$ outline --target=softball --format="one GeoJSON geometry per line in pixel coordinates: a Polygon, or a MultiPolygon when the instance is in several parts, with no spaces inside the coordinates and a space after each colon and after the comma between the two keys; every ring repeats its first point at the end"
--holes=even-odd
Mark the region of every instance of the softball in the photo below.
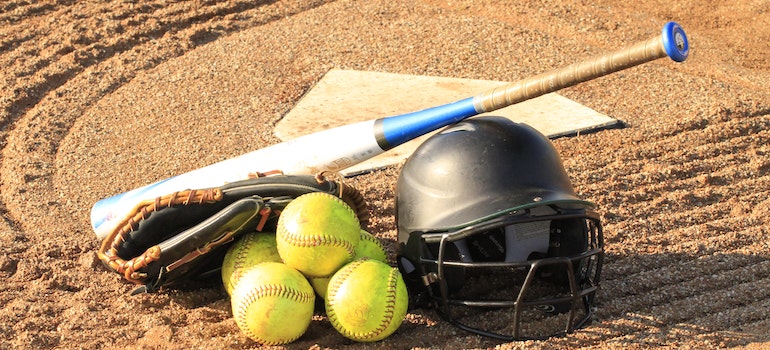
{"type": "Polygon", "coordinates": [[[354,258],[357,246],[360,240],[360,224],[355,213],[344,201],[333,195],[319,192],[302,195],[290,202],[283,210],[278,220],[276,240],[278,252],[284,263],[298,270],[309,277],[323,277],[330,276],[343,265],[349,262],[354,258]]]}
{"type": "Polygon", "coordinates": [[[362,229],[360,231],[360,240],[356,249],[356,253],[354,260],[365,258],[377,260],[387,263],[387,255],[383,246],[377,237],[362,229]]]}
{"type": "Polygon", "coordinates": [[[248,337],[264,345],[277,345],[290,343],[304,334],[310,324],[314,312],[315,294],[307,279],[298,271],[281,263],[267,262],[253,266],[245,271],[234,288],[231,300],[232,312],[237,325],[248,337]]]}
{"type": "Polygon", "coordinates": [[[224,258],[221,269],[221,276],[225,289],[230,296],[232,293],[233,287],[245,270],[254,265],[265,262],[282,262],[277,250],[275,234],[267,232],[252,232],[244,235],[231,245],[224,258]]]}
{"type": "Polygon", "coordinates": [[[318,296],[325,300],[326,298],[328,286],[331,276],[327,277],[309,277],[308,280],[318,296]]]}
{"type": "Polygon", "coordinates": [[[362,259],[350,263],[341,268],[330,280],[325,301],[325,306],[327,315],[334,328],[344,336],[352,340],[363,342],[371,342],[383,339],[395,332],[402,323],[408,307],[408,298],[406,286],[397,268],[393,268],[387,264],[377,260],[367,259],[362,259]]]}

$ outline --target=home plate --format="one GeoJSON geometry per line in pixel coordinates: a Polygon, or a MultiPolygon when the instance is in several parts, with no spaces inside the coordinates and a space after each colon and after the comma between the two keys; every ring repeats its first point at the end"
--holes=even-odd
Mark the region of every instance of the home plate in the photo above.
{"type": "MultiPolygon", "coordinates": [[[[474,96],[505,84],[507,82],[397,74],[376,72],[333,69],[326,73],[322,79],[279,121],[274,130],[275,135],[283,141],[307,134],[347,124],[417,111],[474,96]]],[[[497,115],[532,126],[550,138],[567,136],[620,126],[619,121],[555,93],[551,93],[482,115],[497,115]]],[[[374,158],[340,171],[345,177],[403,162],[431,133],[394,148],[374,158]]]]}

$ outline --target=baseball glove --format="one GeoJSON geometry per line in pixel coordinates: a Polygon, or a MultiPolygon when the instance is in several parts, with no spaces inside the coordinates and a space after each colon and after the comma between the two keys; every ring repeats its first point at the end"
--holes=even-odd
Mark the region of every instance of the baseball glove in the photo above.
{"type": "Polygon", "coordinates": [[[349,204],[357,214],[363,226],[368,221],[368,212],[363,197],[357,189],[343,185],[341,181],[328,180],[321,175],[273,175],[230,183],[221,187],[177,192],[139,203],[103,241],[97,255],[106,266],[134,284],[143,285],[133,293],[154,291],[161,287],[217,275],[228,244],[243,233],[257,231],[274,231],[280,211],[292,200],[300,195],[312,192],[325,192],[338,196],[349,204]]]}

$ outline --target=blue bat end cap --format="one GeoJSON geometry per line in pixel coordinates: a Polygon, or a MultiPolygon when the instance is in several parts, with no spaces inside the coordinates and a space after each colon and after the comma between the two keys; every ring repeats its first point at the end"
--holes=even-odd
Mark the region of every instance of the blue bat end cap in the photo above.
{"type": "Polygon", "coordinates": [[[682,27],[677,22],[668,22],[664,27],[662,31],[662,40],[664,48],[668,56],[673,60],[677,62],[681,62],[687,59],[689,52],[689,44],[685,33],[682,27]]]}

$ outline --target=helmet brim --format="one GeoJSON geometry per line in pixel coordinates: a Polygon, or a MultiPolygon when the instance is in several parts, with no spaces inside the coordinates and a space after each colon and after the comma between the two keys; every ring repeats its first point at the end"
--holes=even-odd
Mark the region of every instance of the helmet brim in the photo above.
{"type": "Polygon", "coordinates": [[[566,210],[593,210],[597,207],[595,203],[577,198],[571,199],[557,198],[559,199],[545,199],[508,208],[503,209],[488,215],[476,219],[461,223],[439,228],[435,227],[428,229],[414,231],[421,231],[426,233],[431,232],[450,232],[459,230],[471,226],[486,222],[507,215],[515,215],[516,213],[525,211],[540,207],[548,207],[566,210]]]}

